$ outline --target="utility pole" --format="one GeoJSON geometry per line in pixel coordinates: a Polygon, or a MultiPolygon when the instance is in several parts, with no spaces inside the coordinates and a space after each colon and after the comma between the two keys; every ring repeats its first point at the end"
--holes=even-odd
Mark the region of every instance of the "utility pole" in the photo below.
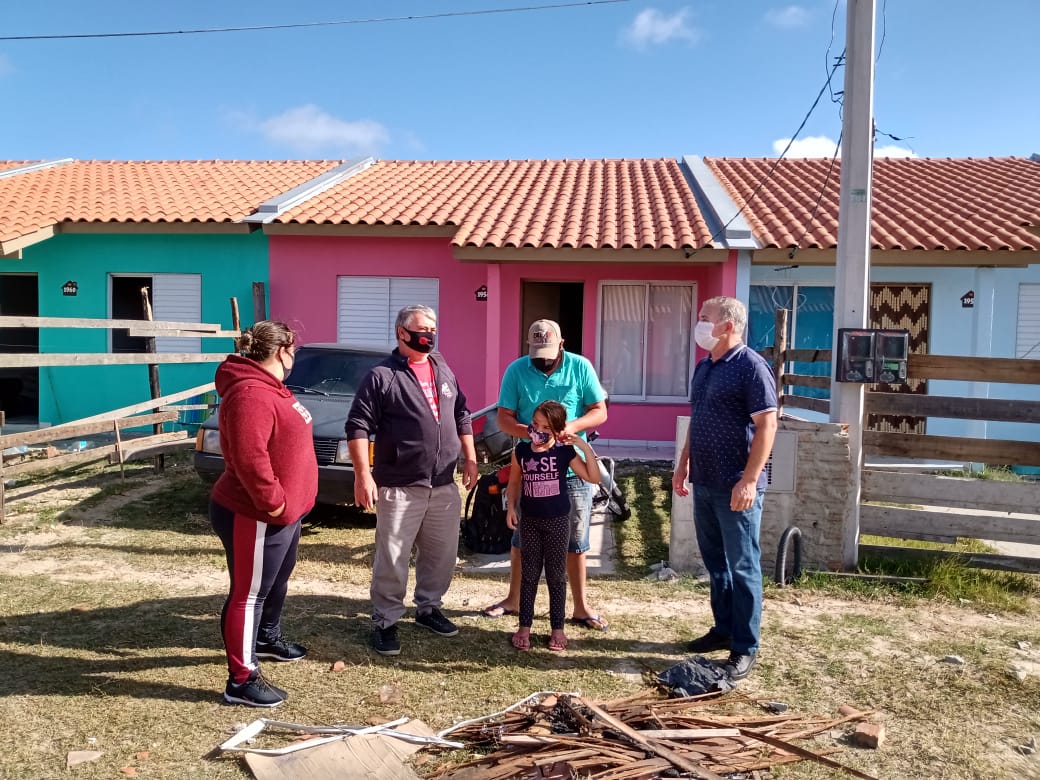
{"type": "MultiPolygon", "coordinates": [[[[868,325],[873,138],[874,134],[873,105],[875,13],[875,0],[847,0],[846,39],[846,58],[842,139],[838,240],[835,283],[834,352],[837,356],[838,328],[864,328],[868,325]]],[[[864,384],[838,383],[831,380],[830,422],[848,423],[851,460],[851,470],[846,502],[842,555],[843,567],[847,570],[856,569],[858,554],[864,410],[864,384]]]]}

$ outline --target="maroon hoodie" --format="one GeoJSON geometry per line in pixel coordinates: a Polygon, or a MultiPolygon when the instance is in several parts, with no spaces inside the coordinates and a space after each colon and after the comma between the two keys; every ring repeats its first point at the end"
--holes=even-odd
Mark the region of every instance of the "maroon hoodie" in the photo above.
{"type": "Polygon", "coordinates": [[[311,415],[284,384],[250,358],[232,354],[217,368],[214,384],[220,397],[219,416],[220,442],[226,468],[213,487],[213,500],[238,514],[273,524],[288,525],[302,518],[314,506],[317,490],[318,472],[313,443],[311,415]],[[276,510],[284,503],[285,511],[274,519],[267,513],[276,510]]]}

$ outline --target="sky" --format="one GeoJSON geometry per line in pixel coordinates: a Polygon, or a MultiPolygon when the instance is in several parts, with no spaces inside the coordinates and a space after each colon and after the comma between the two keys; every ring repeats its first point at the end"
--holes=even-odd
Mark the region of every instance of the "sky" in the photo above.
{"type": "MultiPolygon", "coordinates": [[[[626,1],[498,13],[474,13],[548,5],[567,0],[279,0],[186,0],[159,3],[134,0],[0,2],[0,37],[140,32],[350,21],[358,23],[264,30],[156,36],[0,41],[0,159],[343,159],[369,155],[384,159],[678,158],[686,156],[776,157],[785,149],[823,88],[822,96],[787,155],[831,157],[840,132],[844,67],[838,68],[826,90],[828,73],[845,46],[845,0],[626,1]]],[[[876,154],[928,157],[1028,156],[1040,152],[1040,108],[1033,0],[876,0],[876,154]]]]}

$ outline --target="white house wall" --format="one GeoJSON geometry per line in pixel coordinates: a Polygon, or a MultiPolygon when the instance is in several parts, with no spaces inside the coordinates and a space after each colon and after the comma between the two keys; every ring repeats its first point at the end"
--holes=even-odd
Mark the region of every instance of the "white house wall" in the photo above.
{"type": "MultiPolygon", "coordinates": [[[[1038,263],[1024,268],[943,268],[875,266],[871,270],[871,283],[926,283],[931,285],[931,309],[929,321],[929,350],[930,354],[1015,358],[1019,285],[1023,283],[1040,283],[1040,257],[1038,263]],[[968,291],[974,291],[975,303],[973,308],[962,308],[961,299],[968,291]]],[[[928,418],[927,425],[928,434],[1040,441],[1040,426],[1026,423],[1006,423],[928,418]]],[[[1016,399],[1034,403],[1040,401],[1040,386],[936,380],[929,381],[929,394],[933,395],[1016,399]]],[[[780,270],[773,267],[751,265],[750,285],[817,284],[834,285],[834,269],[830,266],[809,266],[780,270]]],[[[823,421],[825,416],[797,409],[796,415],[812,420],[823,421]]]]}

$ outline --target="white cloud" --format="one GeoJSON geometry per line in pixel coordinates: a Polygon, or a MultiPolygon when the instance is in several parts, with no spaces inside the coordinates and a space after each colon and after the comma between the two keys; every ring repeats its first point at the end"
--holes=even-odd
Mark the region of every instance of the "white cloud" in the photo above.
{"type": "Polygon", "coordinates": [[[810,22],[810,13],[805,7],[797,5],[789,5],[782,8],[770,10],[766,13],[764,18],[767,23],[778,28],[785,29],[794,29],[804,27],[810,22]]]}
{"type": "Polygon", "coordinates": [[[640,12],[623,34],[624,40],[634,47],[642,49],[675,41],[694,43],[700,38],[700,32],[691,24],[691,15],[688,7],[683,7],[670,16],[654,8],[648,8],[640,12]]]}
{"type": "MultiPolygon", "coordinates": [[[[795,141],[786,155],[787,158],[828,158],[833,157],[837,148],[837,142],[825,136],[811,136],[795,141]]],[[[893,145],[875,146],[874,157],[918,157],[911,150],[893,145]]],[[[774,153],[778,155],[782,153],[790,140],[788,137],[774,141],[772,145],[774,153]]]]}
{"type": "Polygon", "coordinates": [[[874,157],[880,157],[915,158],[919,156],[911,150],[894,145],[887,145],[885,146],[875,146],[874,151],[874,157]]]}
{"type": "Polygon", "coordinates": [[[383,125],[373,120],[363,119],[350,121],[337,118],[315,105],[309,104],[290,109],[278,115],[255,123],[255,128],[271,143],[283,146],[303,155],[329,154],[349,156],[356,154],[377,154],[380,148],[391,140],[389,132],[383,125]]]}
{"type": "Polygon", "coordinates": [[[15,68],[10,58],[3,54],[0,54],[0,79],[15,72],[15,68]]]}
{"type": "MultiPolygon", "coordinates": [[[[801,139],[795,140],[785,156],[789,158],[824,157],[832,157],[837,147],[836,142],[825,136],[811,136],[801,139]]],[[[787,137],[774,141],[772,145],[775,154],[780,155],[791,140],[787,137]]]]}

